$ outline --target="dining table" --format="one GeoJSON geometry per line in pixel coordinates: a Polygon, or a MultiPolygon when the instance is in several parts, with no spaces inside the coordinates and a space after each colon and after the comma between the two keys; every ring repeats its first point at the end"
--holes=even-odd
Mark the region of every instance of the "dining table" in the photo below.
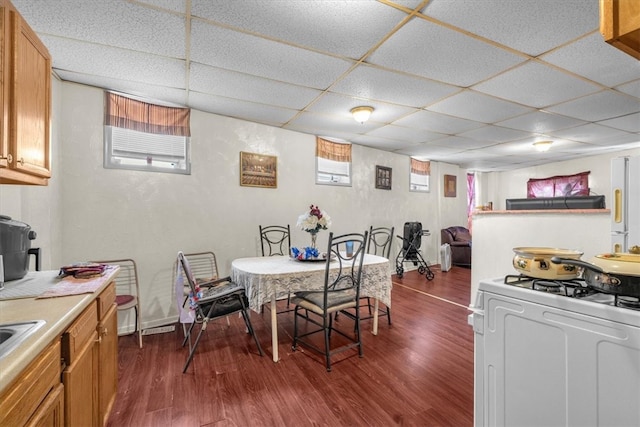
{"type": "MultiPolygon", "coordinates": [[[[231,277],[234,282],[243,285],[249,302],[249,307],[256,312],[260,312],[264,303],[271,302],[272,353],[274,362],[278,361],[278,348],[277,317],[276,306],[277,300],[297,291],[322,290],[324,286],[325,273],[327,266],[326,260],[315,262],[300,260],[287,256],[272,256],[268,257],[251,257],[239,258],[232,261],[231,270],[231,277]]],[[[377,255],[364,254],[360,291],[360,296],[374,298],[375,308],[374,312],[372,333],[377,336],[378,328],[378,307],[380,301],[389,308],[391,304],[391,290],[392,286],[390,265],[388,259],[377,255]]],[[[338,261],[329,261],[329,269],[336,269],[340,266],[338,261]]]]}

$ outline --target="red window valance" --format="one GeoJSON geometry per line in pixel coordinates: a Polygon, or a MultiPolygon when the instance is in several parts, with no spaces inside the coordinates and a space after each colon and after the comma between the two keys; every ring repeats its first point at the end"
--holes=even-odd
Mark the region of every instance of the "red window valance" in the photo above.
{"type": "Polygon", "coordinates": [[[589,187],[588,178],[591,171],[587,171],[571,175],[559,175],[547,178],[529,179],[527,183],[527,198],[554,197],[589,196],[589,187]]]}
{"type": "Polygon", "coordinates": [[[351,144],[345,143],[336,143],[317,137],[316,152],[316,156],[330,160],[341,162],[351,162],[351,144]]]}
{"type": "Polygon", "coordinates": [[[430,175],[430,161],[422,161],[412,158],[411,159],[411,173],[417,174],[420,175],[430,175]]]}

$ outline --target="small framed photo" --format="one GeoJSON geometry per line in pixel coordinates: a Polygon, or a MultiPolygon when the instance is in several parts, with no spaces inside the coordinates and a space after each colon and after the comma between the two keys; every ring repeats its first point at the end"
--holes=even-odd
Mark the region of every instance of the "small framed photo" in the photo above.
{"type": "Polygon", "coordinates": [[[254,153],[240,152],[240,185],[245,186],[269,188],[277,188],[277,156],[265,155],[254,153]]]}
{"type": "Polygon", "coordinates": [[[444,196],[447,197],[456,197],[456,181],[457,177],[453,175],[444,175],[444,196]]]}
{"type": "Polygon", "coordinates": [[[392,168],[380,166],[376,166],[375,179],[375,188],[380,189],[391,190],[392,186],[392,168]]]}

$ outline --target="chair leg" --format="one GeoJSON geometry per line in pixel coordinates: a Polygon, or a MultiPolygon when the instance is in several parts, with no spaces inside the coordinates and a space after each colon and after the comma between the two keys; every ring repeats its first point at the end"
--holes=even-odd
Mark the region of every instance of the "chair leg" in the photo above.
{"type": "Polygon", "coordinates": [[[135,317],[136,329],[138,334],[139,348],[142,348],[142,333],[141,320],[138,310],[139,312],[139,305],[134,306],[135,313],[135,317]]]}
{"type": "Polygon", "coordinates": [[[246,309],[242,311],[241,312],[241,313],[248,331],[252,336],[256,344],[259,351],[260,356],[263,356],[264,354],[256,334],[252,326],[249,316],[250,315],[247,311],[246,309]]]}
{"type": "Polygon", "coordinates": [[[392,324],[391,315],[391,311],[390,307],[386,306],[387,312],[388,324],[390,325],[392,324]]]}
{"type": "MultiPolygon", "coordinates": [[[[202,333],[206,330],[208,321],[209,320],[205,319],[202,324],[201,330],[199,332],[197,336],[194,344],[190,352],[187,360],[185,364],[183,369],[183,373],[185,373],[189,366],[193,358],[200,339],[202,335],[202,333]]],[[[192,324],[193,325],[196,323],[192,324]]]]}
{"type": "Polygon", "coordinates": [[[298,311],[299,307],[297,305],[294,310],[294,331],[293,336],[292,351],[296,351],[297,347],[298,335],[298,311]]]}
{"type": "Polygon", "coordinates": [[[325,353],[326,361],[326,366],[327,372],[331,372],[331,365],[330,344],[330,340],[332,321],[333,316],[329,315],[324,316],[323,324],[324,326],[325,353]],[[329,319],[329,325],[327,325],[327,316],[329,319]]]}

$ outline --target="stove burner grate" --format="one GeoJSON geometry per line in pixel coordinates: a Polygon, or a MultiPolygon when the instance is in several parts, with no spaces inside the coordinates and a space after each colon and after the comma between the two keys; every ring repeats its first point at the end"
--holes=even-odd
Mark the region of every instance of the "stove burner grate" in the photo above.
{"type": "Polygon", "coordinates": [[[614,304],[619,307],[623,307],[628,308],[635,310],[640,310],[640,298],[636,297],[616,295],[614,304]]]}

